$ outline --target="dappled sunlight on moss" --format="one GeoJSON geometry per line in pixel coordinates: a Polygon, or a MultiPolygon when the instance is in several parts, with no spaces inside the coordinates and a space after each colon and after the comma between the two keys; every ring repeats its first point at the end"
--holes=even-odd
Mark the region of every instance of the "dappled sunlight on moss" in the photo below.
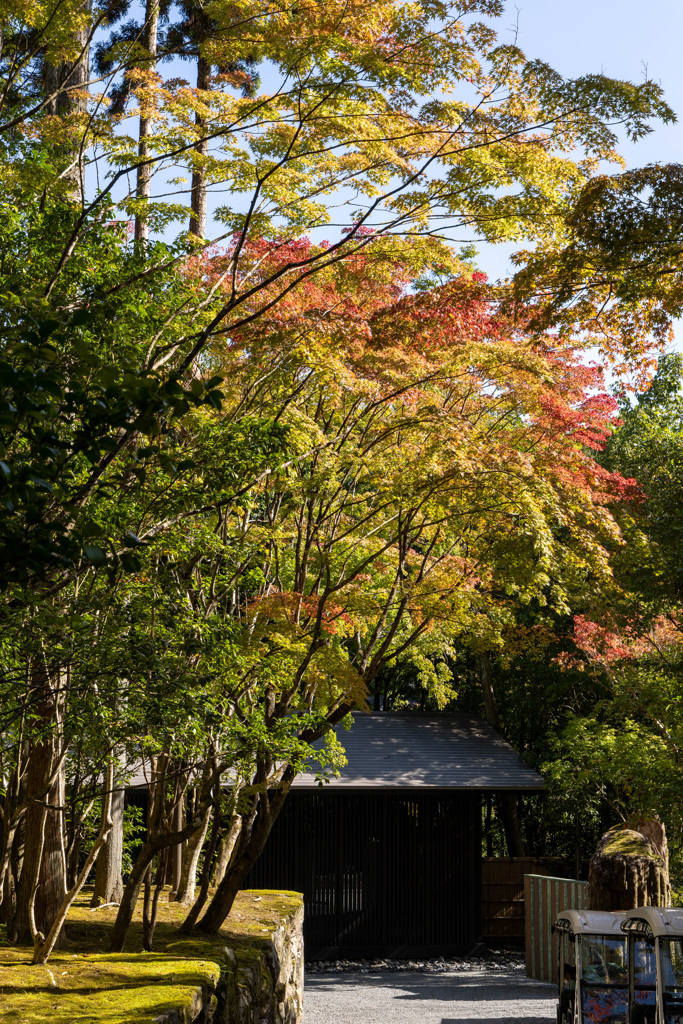
{"type": "Polygon", "coordinates": [[[30,947],[0,945],[0,1024],[130,1024],[151,1024],[160,1015],[190,1007],[202,987],[214,988],[224,964],[226,944],[234,949],[238,967],[261,969],[259,946],[270,941],[271,933],[302,906],[299,893],[241,892],[220,936],[180,936],[177,930],[188,908],[170,902],[160,903],[154,953],[141,951],[141,902],[139,903],[125,953],[105,953],[117,907],[90,911],[90,891],[83,892],[68,917],[68,949],[54,953],[46,966],[32,966],[30,947]]]}

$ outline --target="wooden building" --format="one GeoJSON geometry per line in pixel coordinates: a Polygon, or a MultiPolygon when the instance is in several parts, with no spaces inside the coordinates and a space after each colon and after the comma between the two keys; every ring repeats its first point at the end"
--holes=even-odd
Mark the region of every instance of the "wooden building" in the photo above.
{"type": "Polygon", "coordinates": [[[523,792],[543,790],[543,781],[489,725],[469,716],[410,713],[355,714],[352,730],[338,732],[348,760],[339,777],[321,787],[312,774],[298,778],[265,848],[247,883],[249,887],[290,889],[304,892],[306,958],[449,955],[470,950],[481,937],[482,794],[504,791],[523,792]]]}

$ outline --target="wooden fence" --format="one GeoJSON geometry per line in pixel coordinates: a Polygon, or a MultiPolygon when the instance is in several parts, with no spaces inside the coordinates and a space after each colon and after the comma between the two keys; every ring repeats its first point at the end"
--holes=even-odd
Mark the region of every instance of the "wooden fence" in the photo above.
{"type": "Polygon", "coordinates": [[[482,859],[482,938],[488,942],[502,942],[509,941],[521,943],[525,941],[525,874],[557,876],[568,872],[570,865],[561,858],[547,858],[539,859],[530,857],[508,858],[491,857],[482,859]]]}
{"type": "Polygon", "coordinates": [[[557,936],[551,934],[552,925],[561,911],[567,909],[586,909],[589,883],[572,879],[551,877],[537,874],[526,874],[525,879],[526,934],[526,976],[538,980],[557,982],[557,936]]]}

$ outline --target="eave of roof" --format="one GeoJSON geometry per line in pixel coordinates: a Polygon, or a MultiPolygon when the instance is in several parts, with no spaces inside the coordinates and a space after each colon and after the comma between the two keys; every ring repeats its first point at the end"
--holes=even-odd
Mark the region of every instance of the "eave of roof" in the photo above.
{"type": "MultiPolygon", "coordinates": [[[[431,789],[496,792],[501,791],[542,791],[546,786],[540,775],[522,761],[514,750],[491,726],[471,716],[446,714],[434,715],[415,712],[382,712],[370,714],[355,713],[350,731],[337,727],[337,736],[345,750],[348,763],[341,769],[340,776],[324,784],[325,791],[390,789],[399,790],[431,789]]],[[[297,790],[318,788],[320,784],[314,773],[304,773],[292,785],[297,790]]]]}

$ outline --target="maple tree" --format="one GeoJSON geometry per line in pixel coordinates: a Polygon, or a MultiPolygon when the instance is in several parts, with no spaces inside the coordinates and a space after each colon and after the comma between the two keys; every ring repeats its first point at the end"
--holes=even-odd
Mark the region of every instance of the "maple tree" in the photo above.
{"type": "MultiPolygon", "coordinates": [[[[510,337],[480,278],[453,281],[436,291],[396,297],[400,285],[393,274],[382,291],[372,273],[376,264],[356,257],[335,269],[335,281],[318,277],[310,289],[277,306],[272,322],[235,334],[228,354],[215,354],[227,402],[237,384],[236,406],[244,417],[277,408],[277,420],[294,446],[282,470],[267,472],[252,491],[241,494],[233,525],[227,502],[221,513],[221,531],[233,530],[244,558],[255,548],[259,586],[246,588],[241,600],[250,643],[271,645],[280,665],[291,661],[291,683],[275,689],[266,718],[273,725],[324,699],[330,723],[349,710],[383,667],[406,652],[424,657],[454,645],[501,646],[516,606],[535,600],[561,610],[610,574],[605,544],[618,544],[618,532],[607,507],[632,489],[624,479],[601,468],[586,452],[606,439],[615,402],[585,391],[600,382],[599,372],[581,366],[571,351],[556,349],[554,341],[510,337]]],[[[199,926],[211,930],[219,926],[272,824],[270,808],[260,815],[255,833],[245,832],[237,842],[235,859],[199,926]]],[[[275,774],[276,813],[295,773],[282,763],[275,774]]],[[[445,704],[453,693],[442,675],[432,691],[445,704]]],[[[201,276],[222,275],[221,256],[201,276]]]]}
{"type": "Polygon", "coordinates": [[[526,300],[534,296],[537,324],[553,324],[571,333],[582,329],[604,358],[615,363],[615,369],[630,389],[644,391],[657,368],[657,350],[664,351],[672,338],[672,324],[682,311],[680,202],[683,178],[680,164],[655,164],[614,175],[599,174],[587,182],[564,217],[565,238],[560,246],[544,245],[517,254],[515,260],[522,266],[515,279],[516,295],[526,300]]]}
{"type": "Polygon", "coordinates": [[[626,543],[613,561],[615,584],[587,605],[583,614],[574,614],[571,628],[572,644],[557,657],[564,669],[592,676],[599,688],[599,699],[572,717],[549,752],[544,767],[557,792],[581,805],[606,806],[617,820],[654,816],[666,822],[675,877],[680,877],[683,824],[680,814],[681,787],[680,754],[682,736],[680,715],[683,636],[681,632],[679,528],[680,517],[681,361],[677,353],[661,357],[652,385],[633,402],[621,401],[621,422],[600,457],[605,465],[638,478],[640,493],[617,512],[626,543]]]}
{"type": "MultiPolygon", "coordinates": [[[[402,240],[409,238],[417,269],[431,263],[453,274],[460,262],[444,242],[457,226],[493,240],[555,237],[559,223],[541,213],[566,206],[599,161],[615,157],[615,119],[635,138],[648,130],[651,118],[672,116],[656,85],[613,81],[597,75],[566,82],[545,66],[497,40],[489,21],[502,11],[498,2],[414,6],[376,1],[308,9],[213,3],[205,12],[188,5],[175,14],[167,5],[147,5],[143,22],[121,22],[129,13],[126,3],[108,3],[92,12],[75,4],[32,3],[12,13],[11,30],[3,33],[0,156],[8,257],[2,282],[9,332],[5,386],[12,408],[19,388],[36,397],[5,422],[13,435],[17,416],[31,416],[50,388],[61,395],[49,416],[70,424],[71,408],[85,402],[84,435],[102,437],[81,453],[92,460],[91,478],[104,487],[117,471],[116,445],[134,444],[136,435],[199,398],[200,357],[208,345],[267,314],[300,281],[355,252],[374,251],[377,261],[401,261],[402,240]],[[211,293],[181,287],[180,266],[219,238],[226,245],[225,282],[211,293]],[[190,168],[214,237],[200,242],[196,208],[190,236],[184,230],[188,215],[182,166],[190,168]],[[175,75],[174,58],[199,59],[207,88],[192,88],[175,75]],[[126,319],[125,345],[101,351],[93,342],[115,320],[126,319]],[[42,362],[54,344],[70,347],[70,358],[45,374],[42,362]],[[106,364],[97,399],[82,389],[99,358],[106,364]],[[109,229],[122,218],[136,221],[132,243],[109,229]],[[304,246],[296,238],[329,227],[329,243],[304,246]],[[259,262],[257,252],[262,245],[281,247],[277,263],[259,262]],[[107,389],[118,391],[106,414],[97,404],[107,389]],[[124,437],[112,442],[123,416],[128,426],[124,437]],[[155,305],[160,314],[154,327],[148,320],[155,305]],[[217,207],[208,196],[213,187],[221,198],[217,207]],[[135,314],[149,300],[136,326],[135,314]]],[[[20,576],[77,561],[78,553],[119,550],[119,541],[78,529],[70,512],[83,481],[54,493],[50,537],[41,536],[41,479],[50,485],[61,464],[44,449],[26,449],[16,467],[11,439],[3,440],[3,484],[9,491],[5,555],[20,576]]],[[[57,449],[65,442],[48,422],[57,449]]]]}
{"type": "MultiPolygon", "coordinates": [[[[619,531],[609,507],[631,491],[630,483],[596,463],[589,453],[607,438],[616,404],[598,393],[600,372],[582,365],[576,351],[554,338],[531,338],[505,319],[476,272],[415,293],[408,289],[419,253],[408,253],[396,274],[396,252],[384,261],[363,253],[339,262],[276,304],[269,319],[260,318],[205,351],[206,373],[222,377],[221,411],[201,405],[162,437],[162,450],[141,477],[119,467],[129,491],[98,496],[98,517],[116,533],[134,518],[137,544],[132,576],[120,575],[117,599],[95,564],[82,615],[105,615],[108,632],[95,659],[119,666],[109,681],[126,695],[117,730],[109,726],[101,757],[118,746],[161,765],[161,778],[173,778],[173,761],[191,761],[184,786],[198,786],[196,811],[181,830],[169,820],[177,795],[155,804],[155,829],[132,871],[113,941],[120,948],[135,898],[154,854],[206,826],[214,781],[239,761],[243,787],[233,859],[198,926],[212,930],[221,924],[314,740],[363,700],[368,683],[406,652],[423,659],[454,645],[494,650],[507,643],[516,608],[536,602],[561,611],[610,578],[609,548],[619,544],[619,531]],[[171,691],[178,697],[164,708],[158,700],[171,691]],[[147,752],[133,737],[150,736],[147,752]]],[[[88,671],[81,655],[70,663],[73,709],[96,719],[102,699],[102,669],[88,671]]],[[[222,287],[228,253],[190,259],[185,274],[207,291],[222,287]]],[[[250,256],[265,276],[291,255],[262,242],[250,256]]],[[[443,705],[453,693],[443,672],[432,689],[443,705]]],[[[62,749],[70,721],[75,742],[79,719],[63,708],[62,749]]],[[[140,464],[135,448],[122,453],[131,468],[140,464]]]]}

